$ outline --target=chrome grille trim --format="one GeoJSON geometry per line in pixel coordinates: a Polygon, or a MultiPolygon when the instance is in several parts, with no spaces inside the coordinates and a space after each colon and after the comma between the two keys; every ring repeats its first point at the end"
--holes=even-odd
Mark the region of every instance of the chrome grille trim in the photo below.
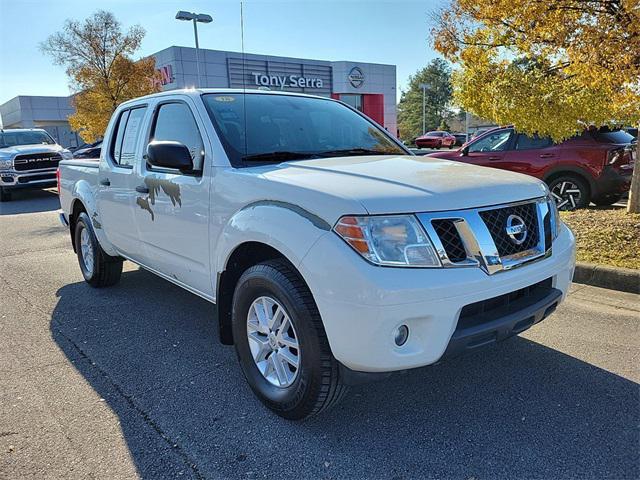
{"type": "Polygon", "coordinates": [[[419,213],[417,216],[432,242],[439,258],[444,268],[452,268],[479,267],[489,275],[512,269],[527,263],[547,257],[551,254],[551,247],[545,251],[545,239],[544,222],[545,216],[550,214],[546,196],[534,199],[486,207],[462,210],[426,213],[419,213]],[[514,254],[501,257],[492,234],[481,216],[480,212],[495,210],[518,206],[526,204],[534,204],[537,218],[537,242],[534,247],[514,254]],[[435,220],[449,220],[453,222],[464,245],[467,256],[465,260],[453,262],[448,256],[445,247],[432,223],[435,220]]]}

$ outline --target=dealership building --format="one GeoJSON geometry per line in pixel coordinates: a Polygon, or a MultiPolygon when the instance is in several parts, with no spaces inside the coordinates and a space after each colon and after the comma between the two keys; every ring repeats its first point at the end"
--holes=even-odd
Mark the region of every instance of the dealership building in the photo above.
{"type": "MultiPolygon", "coordinates": [[[[200,86],[210,88],[257,88],[304,93],[338,99],[360,110],[395,135],[397,131],[396,92],[396,66],[349,61],[326,61],[201,49],[197,63],[195,48],[173,46],[153,54],[161,77],[162,90],[170,90],[200,86]],[[200,73],[198,83],[198,64],[200,73]]],[[[82,141],[70,128],[66,118],[74,111],[69,97],[18,96],[0,106],[0,114],[4,128],[45,128],[62,146],[75,147],[82,141]]]]}

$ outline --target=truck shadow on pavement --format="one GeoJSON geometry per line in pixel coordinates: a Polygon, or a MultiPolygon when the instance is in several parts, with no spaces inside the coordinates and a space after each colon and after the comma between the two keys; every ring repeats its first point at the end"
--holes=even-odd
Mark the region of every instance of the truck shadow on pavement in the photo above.
{"type": "Polygon", "coordinates": [[[59,199],[56,190],[32,190],[17,190],[12,192],[12,200],[7,202],[0,203],[0,216],[27,213],[32,213],[52,211],[60,208],[59,199]]]}
{"type": "Polygon", "coordinates": [[[54,339],[85,379],[119,417],[123,436],[142,479],[181,475],[185,478],[414,478],[433,477],[456,478],[520,477],[536,478],[610,478],[637,477],[638,384],[537,343],[518,337],[479,353],[399,375],[382,382],[352,388],[344,402],[328,412],[304,422],[288,422],[268,412],[253,395],[241,374],[233,348],[218,344],[214,306],[143,270],[126,272],[118,286],[97,291],[80,282],[60,288],[50,327],[54,339]]]}

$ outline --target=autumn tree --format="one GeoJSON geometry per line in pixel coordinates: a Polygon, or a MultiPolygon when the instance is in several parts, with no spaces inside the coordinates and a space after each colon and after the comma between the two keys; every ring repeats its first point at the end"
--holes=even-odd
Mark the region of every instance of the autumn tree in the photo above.
{"type": "MultiPolygon", "coordinates": [[[[514,124],[519,131],[551,136],[555,140],[567,139],[589,125],[640,124],[640,0],[454,0],[449,7],[436,15],[432,36],[434,48],[461,67],[453,73],[454,101],[465,109],[499,124],[514,124]]],[[[640,168],[634,168],[628,211],[640,212],[640,168]]]]}
{"type": "Polygon", "coordinates": [[[139,48],[146,31],[140,26],[133,26],[124,34],[119,23],[112,13],[100,10],[82,22],[71,20],[66,21],[62,30],[50,36],[40,46],[41,50],[52,58],[54,63],[66,67],[66,72],[70,79],[70,87],[74,93],[72,101],[76,111],[69,119],[71,127],[79,132],[85,142],[91,142],[103,136],[112,113],[121,102],[160,90],[158,76],[155,70],[155,60],[151,57],[140,59],[135,61],[132,57],[139,48]]]}
{"type": "Polygon", "coordinates": [[[438,58],[433,60],[425,67],[409,77],[409,86],[406,92],[402,92],[400,101],[398,105],[398,123],[401,139],[406,142],[411,142],[418,136],[424,134],[423,127],[423,92],[421,85],[427,85],[425,92],[425,130],[434,130],[438,127],[449,112],[452,91],[450,82],[451,68],[444,60],[438,58]]]}

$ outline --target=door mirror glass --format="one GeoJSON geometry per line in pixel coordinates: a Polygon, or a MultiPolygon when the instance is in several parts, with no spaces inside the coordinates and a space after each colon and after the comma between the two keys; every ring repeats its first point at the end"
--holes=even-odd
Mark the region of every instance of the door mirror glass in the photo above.
{"type": "Polygon", "coordinates": [[[193,170],[193,161],[188,148],[183,143],[172,141],[153,141],[147,145],[147,161],[151,166],[156,167],[176,169],[182,172],[189,172],[193,170]]]}

